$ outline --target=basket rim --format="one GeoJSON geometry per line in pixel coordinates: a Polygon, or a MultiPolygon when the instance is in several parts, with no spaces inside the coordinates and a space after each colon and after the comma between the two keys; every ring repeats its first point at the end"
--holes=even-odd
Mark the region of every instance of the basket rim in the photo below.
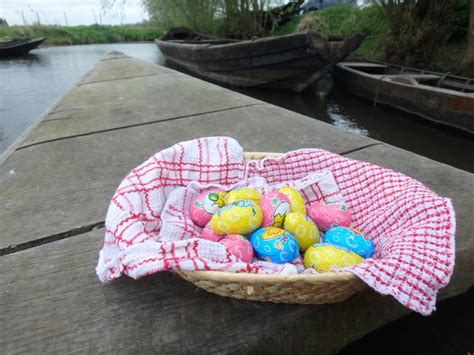
{"type": "Polygon", "coordinates": [[[237,273],[217,271],[206,271],[202,270],[190,271],[175,270],[174,273],[190,276],[197,278],[223,282],[248,283],[288,283],[288,284],[297,282],[308,283],[315,283],[333,281],[346,281],[357,280],[361,281],[354,273],[346,271],[309,274],[276,275],[272,274],[265,274],[247,273],[241,272],[237,273]]]}
{"type": "MultiPolygon", "coordinates": [[[[174,273],[190,276],[197,278],[222,282],[249,283],[254,283],[258,284],[265,283],[293,283],[297,282],[308,283],[315,283],[333,281],[357,281],[365,285],[357,275],[348,271],[342,271],[322,273],[314,273],[283,275],[248,273],[242,272],[234,273],[236,272],[196,270],[192,271],[173,270],[174,273]]],[[[244,151],[243,154],[245,160],[261,160],[268,157],[278,158],[286,153],[272,152],[244,151]]]]}

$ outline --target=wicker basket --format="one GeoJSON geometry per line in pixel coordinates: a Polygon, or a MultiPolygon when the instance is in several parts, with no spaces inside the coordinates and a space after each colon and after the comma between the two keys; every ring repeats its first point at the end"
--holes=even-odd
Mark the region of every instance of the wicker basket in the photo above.
{"type": "MultiPolygon", "coordinates": [[[[341,302],[367,286],[353,274],[348,272],[313,274],[283,275],[273,275],[223,272],[213,271],[175,271],[179,276],[186,280],[207,291],[221,296],[248,300],[281,303],[310,304],[317,304],[341,302]]],[[[244,156],[245,160],[259,160],[269,156],[276,157],[281,153],[246,152],[244,156]]]]}

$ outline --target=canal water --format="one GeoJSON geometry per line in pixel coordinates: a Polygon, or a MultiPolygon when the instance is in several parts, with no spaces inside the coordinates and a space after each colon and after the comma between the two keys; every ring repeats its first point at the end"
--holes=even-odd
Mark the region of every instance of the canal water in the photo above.
{"type": "MultiPolygon", "coordinates": [[[[373,106],[370,102],[354,97],[332,85],[330,77],[319,82],[316,88],[298,94],[251,89],[239,89],[240,92],[331,124],[346,131],[370,137],[474,173],[474,160],[471,155],[474,150],[474,139],[456,133],[427,123],[414,117],[380,106],[373,106]]],[[[118,50],[130,56],[153,63],[167,64],[157,47],[152,43],[135,43],[131,44],[105,44],[55,47],[44,47],[34,51],[25,57],[16,59],[0,59],[0,153],[6,149],[28,126],[70,88],[108,52],[112,50],[118,50]]]]}

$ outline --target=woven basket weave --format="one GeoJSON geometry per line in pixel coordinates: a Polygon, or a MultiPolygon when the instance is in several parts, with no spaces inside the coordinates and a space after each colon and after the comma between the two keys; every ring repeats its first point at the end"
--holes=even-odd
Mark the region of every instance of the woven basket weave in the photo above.
{"type": "MultiPolygon", "coordinates": [[[[221,296],[248,300],[281,303],[308,304],[319,304],[341,302],[367,286],[353,274],[348,272],[313,274],[281,275],[273,275],[208,271],[174,271],[182,278],[207,291],[221,296]]],[[[281,153],[247,152],[244,155],[245,160],[259,160],[269,156],[276,157],[281,153]]]]}

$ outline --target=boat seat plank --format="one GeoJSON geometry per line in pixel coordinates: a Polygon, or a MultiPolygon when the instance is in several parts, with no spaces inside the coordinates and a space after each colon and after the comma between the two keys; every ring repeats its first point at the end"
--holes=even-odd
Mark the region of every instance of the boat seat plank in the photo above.
{"type": "Polygon", "coordinates": [[[351,67],[353,66],[357,67],[372,68],[388,68],[388,66],[383,64],[374,63],[362,62],[344,62],[340,64],[351,67]]]}
{"type": "Polygon", "coordinates": [[[440,87],[450,88],[454,88],[460,90],[470,91],[474,91],[474,84],[468,84],[456,81],[452,81],[448,79],[444,81],[443,81],[440,87]]]}
{"type": "Polygon", "coordinates": [[[417,80],[421,79],[432,80],[440,79],[440,75],[426,74],[386,74],[382,75],[373,75],[376,77],[381,79],[388,78],[388,79],[395,78],[411,78],[417,80]]]}

